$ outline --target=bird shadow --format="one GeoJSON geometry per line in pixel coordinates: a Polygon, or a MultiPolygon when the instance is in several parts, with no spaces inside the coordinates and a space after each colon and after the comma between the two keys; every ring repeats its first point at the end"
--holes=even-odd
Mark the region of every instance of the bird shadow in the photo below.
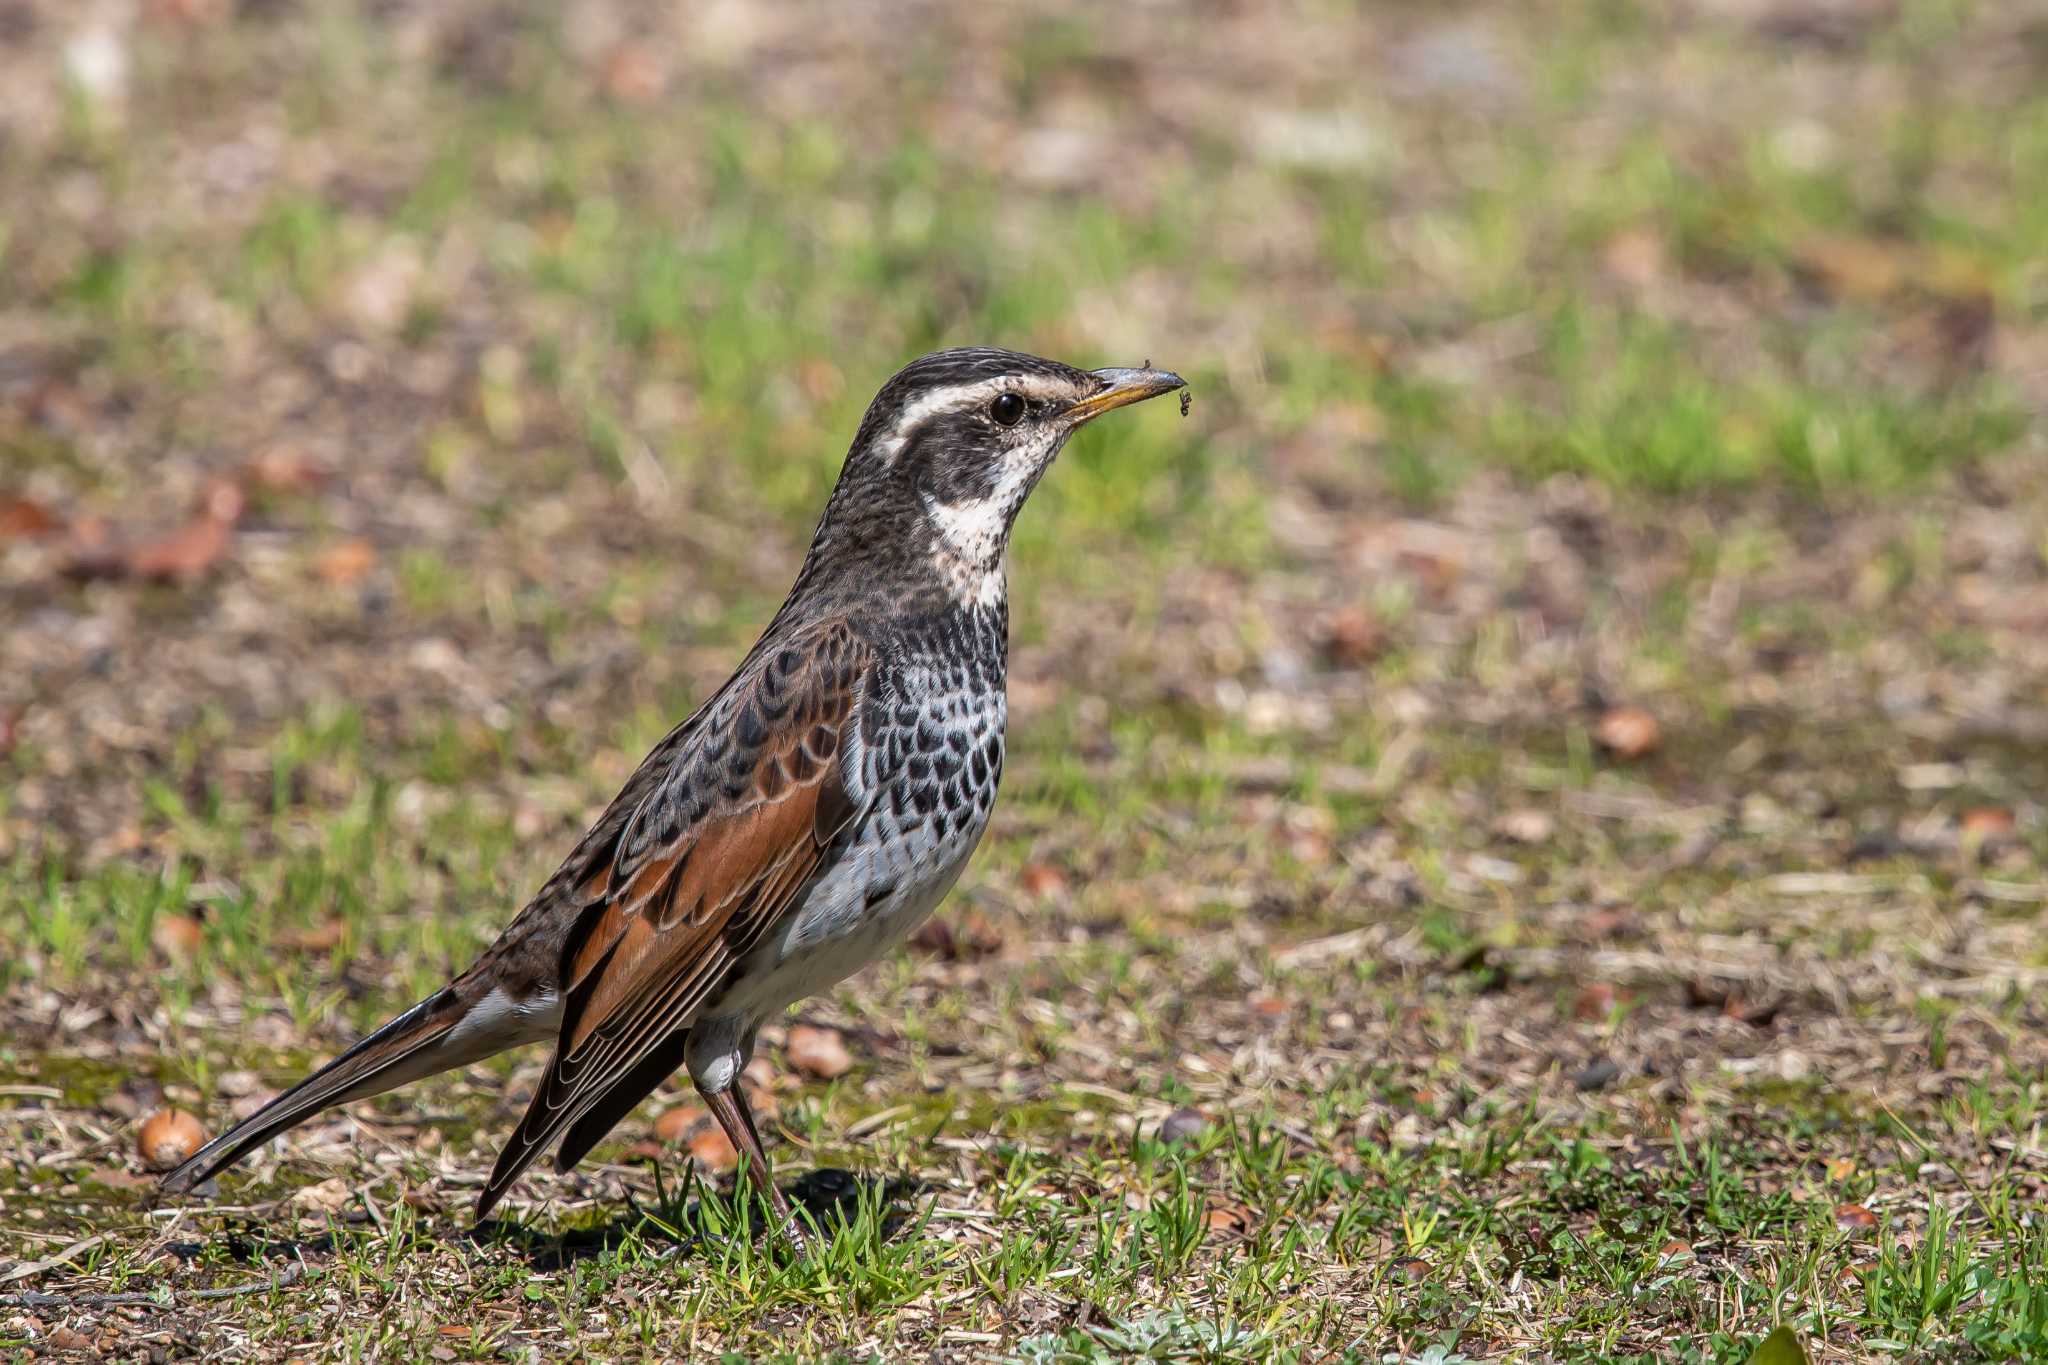
{"type": "Polygon", "coordinates": [[[324,1258],[336,1250],[336,1236],[331,1232],[300,1238],[267,1236],[260,1227],[240,1222],[225,1226],[217,1237],[202,1241],[180,1239],[164,1243],[160,1250],[186,1263],[197,1263],[210,1252],[221,1252],[237,1264],[251,1265],[275,1259],[289,1261],[324,1258]]]}
{"type": "MultiPolygon", "coordinates": [[[[669,1190],[658,1184],[656,1201],[645,1207],[628,1199],[629,1212],[599,1225],[549,1233],[511,1220],[490,1220],[470,1230],[471,1241],[514,1249],[537,1271],[555,1271],[636,1241],[665,1243],[673,1254],[697,1254],[741,1237],[764,1245],[780,1237],[766,1202],[751,1190],[717,1191],[703,1185],[688,1170],[682,1183],[669,1190]]],[[[881,1241],[893,1240],[912,1219],[904,1201],[921,1191],[923,1182],[901,1177],[866,1176],[839,1168],[822,1168],[807,1172],[782,1189],[791,1204],[828,1242],[838,1228],[855,1224],[865,1209],[873,1212],[881,1241]]]]}
{"type": "MultiPolygon", "coordinates": [[[[491,1219],[458,1233],[450,1240],[509,1249],[537,1271],[555,1271],[635,1242],[662,1244],[666,1255],[698,1255],[741,1237],[767,1247],[780,1239],[771,1212],[759,1195],[733,1187],[721,1192],[699,1181],[688,1167],[681,1183],[668,1188],[657,1179],[657,1199],[644,1207],[627,1197],[627,1213],[597,1225],[550,1231],[509,1219],[491,1219]]],[[[821,1168],[807,1172],[782,1188],[785,1195],[828,1243],[839,1227],[855,1225],[865,1210],[875,1220],[881,1241],[893,1240],[913,1218],[906,1201],[926,1187],[910,1178],[866,1176],[839,1168],[821,1168]]],[[[326,1259],[339,1249],[334,1231],[301,1238],[271,1236],[264,1228],[237,1221],[204,1241],[175,1240],[162,1249],[182,1261],[197,1262],[212,1250],[242,1264],[326,1259]]],[[[371,1222],[366,1215],[341,1215],[338,1220],[352,1225],[371,1222]]]]}

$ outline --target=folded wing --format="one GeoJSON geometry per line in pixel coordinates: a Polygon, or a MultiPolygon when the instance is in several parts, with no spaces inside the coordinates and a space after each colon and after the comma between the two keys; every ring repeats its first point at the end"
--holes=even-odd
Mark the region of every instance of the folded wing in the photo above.
{"type": "Polygon", "coordinates": [[[634,814],[618,841],[615,858],[590,873],[593,902],[567,943],[562,980],[564,1010],[557,1050],[524,1118],[505,1148],[477,1203],[481,1219],[538,1154],[566,1131],[563,1158],[571,1163],[674,1068],[696,1012],[724,986],[733,968],[795,902],[859,812],[859,712],[874,662],[870,649],[843,621],[818,624],[757,655],[753,667],[712,703],[669,773],[634,814]]]}

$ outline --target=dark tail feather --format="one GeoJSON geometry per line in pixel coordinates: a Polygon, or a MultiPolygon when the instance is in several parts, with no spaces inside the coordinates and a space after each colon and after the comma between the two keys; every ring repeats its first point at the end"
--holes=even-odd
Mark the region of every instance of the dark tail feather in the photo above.
{"type": "Polygon", "coordinates": [[[549,1100],[559,1098],[559,1053],[536,1091],[528,1111],[500,1153],[499,1159],[477,1202],[476,1217],[481,1222],[503,1198],[524,1171],[566,1129],[557,1169],[567,1170],[630,1109],[682,1063],[688,1036],[687,1030],[678,1030],[665,1038],[617,1080],[583,1100],[556,1108],[549,1100]]]}
{"type": "Polygon", "coordinates": [[[449,1033],[467,1013],[454,989],[445,989],[401,1014],[248,1118],[211,1141],[161,1180],[162,1191],[180,1194],[207,1180],[267,1141],[332,1106],[373,1095],[496,1051],[500,1048],[448,1047],[449,1033]]]}
{"type": "Polygon", "coordinates": [[[669,1076],[683,1065],[689,1036],[688,1031],[678,1031],[654,1049],[618,1082],[585,1114],[570,1127],[558,1150],[555,1164],[558,1172],[569,1172],[625,1116],[669,1076]]]}

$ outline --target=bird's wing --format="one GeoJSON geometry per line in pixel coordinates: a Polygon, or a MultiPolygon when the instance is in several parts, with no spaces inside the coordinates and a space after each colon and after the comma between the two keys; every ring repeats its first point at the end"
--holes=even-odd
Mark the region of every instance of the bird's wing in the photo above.
{"type": "Polygon", "coordinates": [[[540,1152],[685,1025],[818,871],[826,851],[857,816],[859,713],[875,660],[872,651],[842,620],[814,626],[767,651],[710,705],[662,780],[622,828],[612,860],[589,873],[590,904],[564,948],[561,982],[564,1009],[556,1052],[523,1120],[507,1144],[478,1202],[481,1218],[540,1152]]]}
{"type": "Polygon", "coordinates": [[[669,732],[649,754],[596,823],[500,937],[454,982],[401,1014],[205,1146],[161,1180],[165,1192],[181,1193],[208,1179],[278,1135],[333,1106],[372,1095],[531,1041],[518,1010],[479,1011],[486,1000],[528,1007],[557,990],[561,945],[576,924],[603,902],[621,840],[636,812],[645,807],[704,722],[720,705],[723,692],[669,732]]]}

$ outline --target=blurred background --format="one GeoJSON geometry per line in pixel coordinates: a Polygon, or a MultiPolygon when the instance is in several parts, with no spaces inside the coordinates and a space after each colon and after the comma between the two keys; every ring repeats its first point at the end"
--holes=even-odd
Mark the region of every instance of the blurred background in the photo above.
{"type": "MultiPolygon", "coordinates": [[[[1921,1179],[1871,1117],[1892,1103],[1964,1167],[2039,1097],[2048,759],[2048,11],[1964,0],[1661,0],[1657,3],[1033,5],[462,0],[9,0],[0,10],[0,1049],[0,1069],[60,1092],[21,1113],[23,1151],[56,1141],[45,1110],[115,1120],[163,1088],[216,1123],[458,967],[511,914],[653,740],[719,682],[783,595],[867,398],[903,362],[944,344],[995,343],[1091,366],[1155,361],[1192,379],[1192,414],[1155,404],[1078,437],[1020,522],[1014,564],[1013,755],[1000,821],[954,902],[914,950],[817,1007],[857,1043],[855,1080],[787,1102],[827,1133],[928,1083],[1052,1104],[1058,1152],[1173,1111],[1278,1113],[1353,1157],[1531,1104],[1612,1148],[1770,1113],[1809,1137],[1826,1113],[1855,1187],[1815,1187],[1816,1231],[1921,1179]],[[1992,1071],[2004,1077],[1969,1121],[1939,1107],[1992,1071]],[[1128,1096],[1076,1120],[1062,1083],[1128,1096]]],[[[1348,1227],[1379,1248],[1402,1204],[1460,1181],[1426,1164],[1366,1182],[1395,1194],[1348,1227]]],[[[1736,1261],[1696,1271],[1670,1321],[1719,1330],[1736,1261]]],[[[433,1101],[503,1129],[512,1099],[454,1086],[433,1101]]],[[[1752,1154],[1771,1190],[1809,1168],[1812,1146],[1752,1154]]],[[[103,1191],[50,1217],[86,1228],[133,1196],[103,1191]]],[[[1982,1227],[1984,1263],[2045,1252],[1982,1227]]]]}

